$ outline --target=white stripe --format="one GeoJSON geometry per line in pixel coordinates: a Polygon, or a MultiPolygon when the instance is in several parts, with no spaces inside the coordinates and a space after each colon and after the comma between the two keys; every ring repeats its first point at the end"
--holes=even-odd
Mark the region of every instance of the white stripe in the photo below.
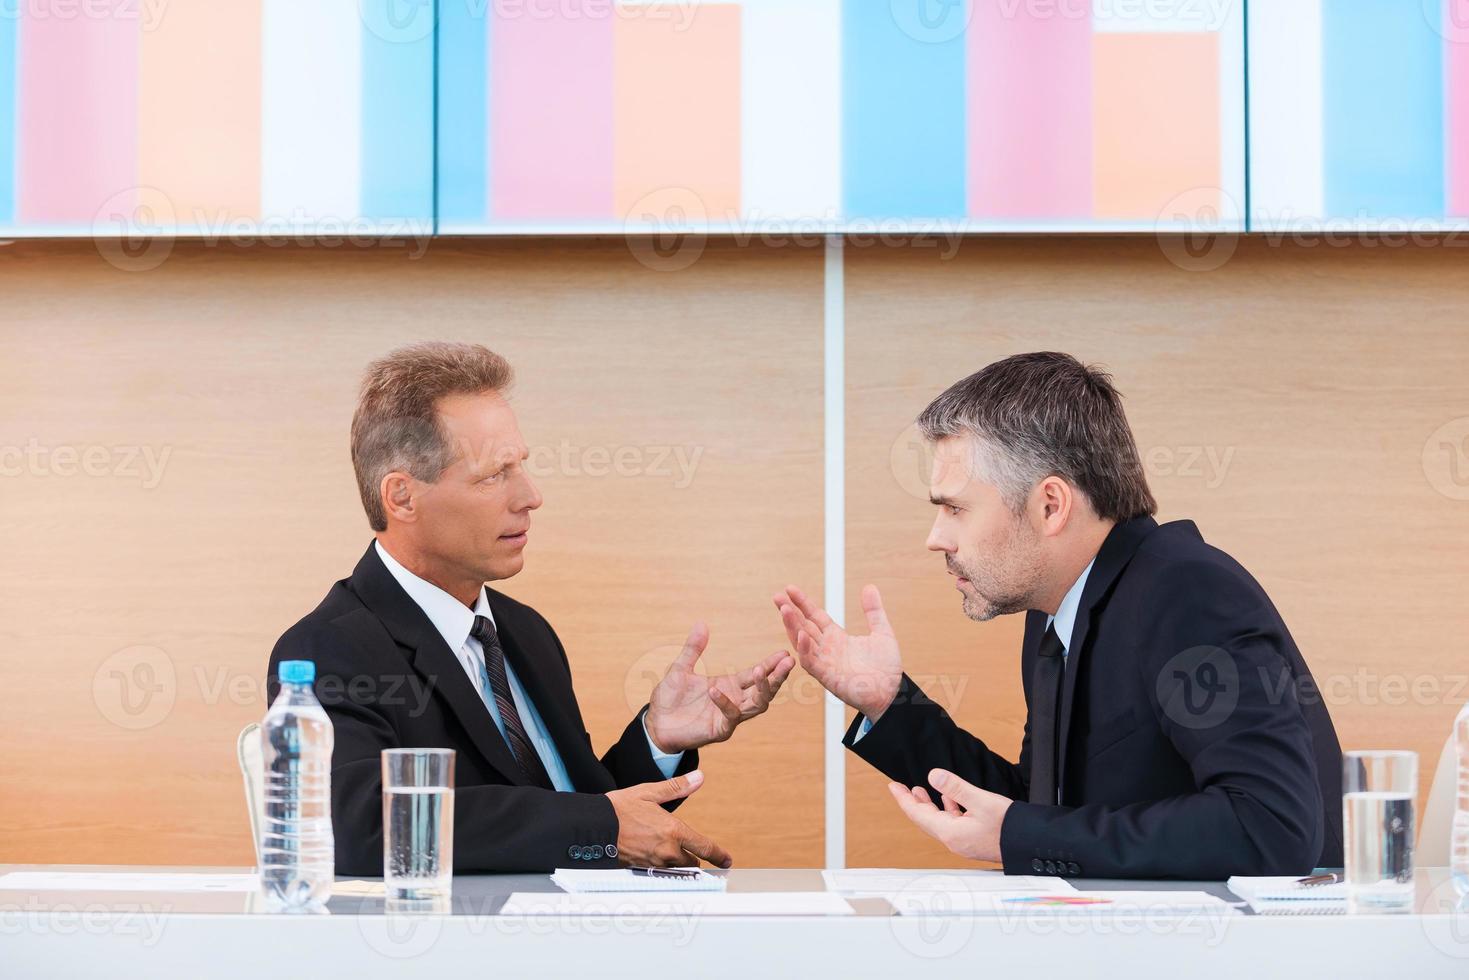
{"type": "MultiPolygon", "coordinates": [[[[1242,14],[1245,0],[1092,0],[1093,29],[1099,33],[1135,33],[1154,32],[1175,33],[1212,32],[1222,30],[1235,14],[1242,14]]],[[[1058,16],[1063,16],[1073,8],[1081,6],[1078,0],[1053,0],[1058,16]]]]}
{"type": "Polygon", "coordinates": [[[262,49],[262,217],[310,226],[325,220],[348,220],[360,216],[362,31],[357,0],[264,0],[262,49]]]}
{"type": "Polygon", "coordinates": [[[756,231],[762,219],[801,220],[838,219],[841,208],[841,18],[839,0],[746,0],[742,5],[741,104],[742,214],[756,231]]]}
{"type": "Polygon", "coordinates": [[[1299,228],[1302,222],[1318,222],[1325,208],[1323,168],[1323,65],[1321,0],[1273,0],[1250,7],[1251,192],[1254,230],[1299,228]]]}
{"type": "MultiPolygon", "coordinates": [[[[844,317],[844,257],[843,238],[829,235],[825,249],[824,370],[825,467],[825,610],[840,624],[845,624],[845,520],[844,497],[845,438],[844,317]]],[[[824,705],[825,837],[825,868],[845,868],[846,837],[845,814],[845,751],[840,742],[846,726],[844,704],[827,692],[824,705]]]]}
{"type": "Polygon", "coordinates": [[[1245,226],[1246,187],[1245,140],[1244,135],[1246,131],[1245,102],[1244,4],[1238,1],[1232,7],[1220,31],[1220,148],[1221,224],[1225,230],[1243,231],[1245,226]]]}

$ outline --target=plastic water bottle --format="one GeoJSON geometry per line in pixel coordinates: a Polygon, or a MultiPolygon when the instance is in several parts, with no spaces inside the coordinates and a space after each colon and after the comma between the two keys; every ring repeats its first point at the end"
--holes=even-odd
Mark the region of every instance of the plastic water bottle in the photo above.
{"type": "Polygon", "coordinates": [[[1452,876],[1456,890],[1462,896],[1469,896],[1469,702],[1459,712],[1454,724],[1457,770],[1457,780],[1456,803],[1452,826],[1451,849],[1452,876]]]}
{"type": "Polygon", "coordinates": [[[312,661],[282,661],[279,666],[281,688],[262,725],[264,780],[260,883],[268,904],[277,909],[310,911],[321,908],[330,897],[334,878],[334,847],[330,803],[330,774],[333,745],[332,724],[313,692],[315,667],[312,661]]]}

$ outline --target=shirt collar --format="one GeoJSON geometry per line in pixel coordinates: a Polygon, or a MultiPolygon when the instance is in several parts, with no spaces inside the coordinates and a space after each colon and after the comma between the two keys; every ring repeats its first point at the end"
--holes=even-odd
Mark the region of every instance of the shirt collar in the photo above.
{"type": "Polygon", "coordinates": [[[1075,622],[1085,584],[1095,562],[1094,558],[1088,564],[1063,598],[1055,615],[1048,618],[1048,627],[1054,624],[1057,635],[1068,654],[1075,622]]]}
{"type": "Polygon", "coordinates": [[[378,555],[389,572],[414,602],[422,610],[456,656],[467,642],[476,616],[483,616],[495,623],[484,588],[480,589],[473,611],[440,588],[406,569],[382,546],[380,541],[375,541],[375,547],[378,555]]]}

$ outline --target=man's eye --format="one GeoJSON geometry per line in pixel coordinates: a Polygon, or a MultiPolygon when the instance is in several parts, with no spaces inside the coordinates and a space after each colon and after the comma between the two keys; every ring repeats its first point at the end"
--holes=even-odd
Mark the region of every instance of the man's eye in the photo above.
{"type": "Polygon", "coordinates": [[[961,508],[955,505],[947,504],[943,506],[950,516],[956,516],[961,512],[961,508]]]}

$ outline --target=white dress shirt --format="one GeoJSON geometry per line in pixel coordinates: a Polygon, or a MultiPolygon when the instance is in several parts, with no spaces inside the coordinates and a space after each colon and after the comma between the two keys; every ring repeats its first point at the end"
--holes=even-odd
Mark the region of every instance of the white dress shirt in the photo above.
{"type": "MultiPolygon", "coordinates": [[[[472,610],[440,588],[407,570],[379,542],[375,542],[376,552],[392,576],[425,614],[458,660],[484,703],[501,735],[505,737],[505,727],[492,693],[484,688],[483,647],[470,633],[476,616],[483,616],[495,623],[483,586],[472,610]]],[[[564,763],[544,722],[507,658],[505,671],[512,698],[527,734],[556,790],[570,793],[575,790],[564,763]]],[[[650,740],[644,720],[644,731],[653,760],[665,777],[672,777],[683,753],[664,753],[650,740]]]]}

